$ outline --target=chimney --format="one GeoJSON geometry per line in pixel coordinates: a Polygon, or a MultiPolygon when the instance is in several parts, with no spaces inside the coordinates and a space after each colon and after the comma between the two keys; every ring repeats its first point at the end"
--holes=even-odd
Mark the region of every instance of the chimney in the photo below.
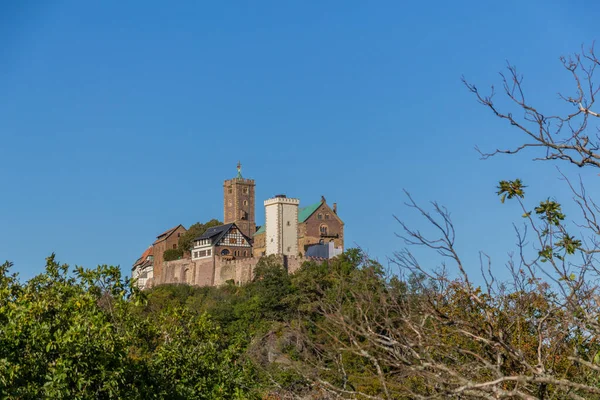
{"type": "Polygon", "coordinates": [[[333,205],[333,211],[336,215],[337,213],[337,203],[334,202],[333,205]]]}

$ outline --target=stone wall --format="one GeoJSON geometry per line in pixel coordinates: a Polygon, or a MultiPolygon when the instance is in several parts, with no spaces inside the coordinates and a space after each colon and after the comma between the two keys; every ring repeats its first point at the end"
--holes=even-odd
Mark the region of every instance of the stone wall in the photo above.
{"type": "MultiPolygon", "coordinates": [[[[161,284],[183,283],[196,286],[218,286],[226,284],[228,281],[232,281],[236,284],[241,284],[249,282],[253,279],[254,269],[260,258],[245,258],[229,260],[216,256],[210,258],[193,261],[190,259],[186,259],[164,262],[163,269],[163,274],[159,277],[155,277],[156,281],[153,282],[153,286],[161,284]]],[[[290,274],[296,272],[302,265],[306,261],[324,261],[321,259],[313,259],[295,256],[290,256],[286,257],[280,256],[281,264],[287,269],[290,274]]]]}
{"type": "Polygon", "coordinates": [[[179,237],[187,231],[184,227],[180,225],[176,230],[172,232],[169,236],[162,240],[154,242],[153,246],[154,264],[154,276],[159,277],[163,274],[162,270],[164,262],[163,257],[164,252],[169,249],[176,249],[178,245],[179,237]]]}

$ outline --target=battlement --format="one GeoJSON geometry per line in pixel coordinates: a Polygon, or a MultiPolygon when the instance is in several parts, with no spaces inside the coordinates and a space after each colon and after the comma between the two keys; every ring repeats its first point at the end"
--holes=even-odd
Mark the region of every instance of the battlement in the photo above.
{"type": "Polygon", "coordinates": [[[223,185],[224,187],[233,184],[234,182],[237,183],[241,183],[251,185],[255,185],[255,179],[237,178],[238,177],[227,180],[225,180],[223,185]]]}
{"type": "Polygon", "coordinates": [[[280,196],[263,201],[265,206],[276,204],[284,204],[299,205],[300,201],[300,200],[296,198],[278,197],[280,196]]]}

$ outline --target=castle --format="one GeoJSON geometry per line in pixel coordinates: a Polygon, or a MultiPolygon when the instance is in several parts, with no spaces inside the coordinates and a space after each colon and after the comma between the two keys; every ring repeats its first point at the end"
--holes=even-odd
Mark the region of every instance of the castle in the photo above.
{"type": "Polygon", "coordinates": [[[132,266],[132,278],[136,278],[138,287],[144,289],[160,284],[179,283],[201,286],[217,286],[231,281],[239,285],[252,279],[254,268],[261,256],[276,255],[291,274],[307,259],[326,259],[341,254],[344,248],[344,224],[338,215],[336,202],[331,208],[323,197],[316,203],[300,208],[300,200],[282,195],[278,195],[264,201],[265,221],[264,226],[255,226],[255,180],[243,178],[239,162],[236,177],[224,181],[223,188],[224,212],[223,225],[210,228],[202,235],[194,239],[191,250],[178,260],[164,261],[163,256],[166,250],[178,248],[179,239],[187,230],[182,224],[160,234],[152,244],[132,266]]]}

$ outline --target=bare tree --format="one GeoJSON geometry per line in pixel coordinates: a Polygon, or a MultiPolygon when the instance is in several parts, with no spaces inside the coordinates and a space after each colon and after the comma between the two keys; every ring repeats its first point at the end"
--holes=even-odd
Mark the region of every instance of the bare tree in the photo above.
{"type": "Polygon", "coordinates": [[[481,104],[492,110],[494,114],[525,134],[526,138],[524,143],[512,149],[497,149],[491,152],[480,152],[484,159],[500,153],[513,155],[527,148],[540,148],[544,154],[536,157],[537,160],[565,160],[581,167],[588,165],[600,168],[600,140],[598,136],[598,128],[590,125],[590,119],[600,118],[599,111],[594,111],[596,96],[600,88],[594,81],[595,68],[600,66],[600,62],[592,46],[589,50],[582,49],[581,53],[559,58],[564,68],[573,78],[576,89],[572,95],[559,94],[559,98],[565,101],[570,109],[562,115],[547,115],[529,102],[524,93],[523,78],[517,71],[516,67],[509,64],[506,73],[501,73],[503,91],[517,111],[512,112],[499,109],[494,101],[495,91],[493,85],[489,95],[483,95],[476,86],[463,78],[463,82],[476,97],[481,104]],[[522,116],[515,116],[518,111],[522,116]]]}
{"type": "MultiPolygon", "coordinates": [[[[311,342],[314,352],[306,356],[302,373],[334,398],[397,399],[600,399],[600,271],[596,258],[599,252],[600,208],[588,195],[581,180],[576,184],[563,176],[579,210],[576,234],[571,232],[561,205],[553,200],[543,200],[532,206],[525,198],[525,186],[519,180],[499,182],[498,193],[502,201],[517,201],[523,214],[523,227],[514,226],[518,244],[507,265],[510,279],[501,281],[494,275],[490,258],[480,253],[481,284],[475,284],[455,247],[456,233],[448,210],[434,202],[430,211],[416,203],[407,192],[407,206],[419,214],[438,234],[429,236],[399,220],[406,248],[395,254],[394,261],[400,267],[401,275],[369,279],[364,270],[352,279],[341,279],[335,296],[323,289],[318,308],[321,319],[315,319],[315,324],[325,335],[328,345],[311,342]],[[444,260],[438,268],[422,264],[411,248],[415,246],[432,250],[444,260]]],[[[525,142],[513,149],[499,149],[482,155],[484,159],[497,154],[514,154],[531,147],[542,148],[537,160],[562,160],[578,166],[600,167],[598,127],[590,123],[600,116],[594,109],[598,88],[593,82],[595,68],[600,65],[593,48],[569,57],[562,57],[560,61],[575,81],[574,95],[559,95],[571,110],[563,115],[546,115],[527,101],[521,79],[515,67],[508,65],[508,74],[501,74],[503,91],[522,116],[500,110],[494,101],[494,90],[486,97],[473,84],[463,81],[478,101],[525,135],[525,142]]]]}

